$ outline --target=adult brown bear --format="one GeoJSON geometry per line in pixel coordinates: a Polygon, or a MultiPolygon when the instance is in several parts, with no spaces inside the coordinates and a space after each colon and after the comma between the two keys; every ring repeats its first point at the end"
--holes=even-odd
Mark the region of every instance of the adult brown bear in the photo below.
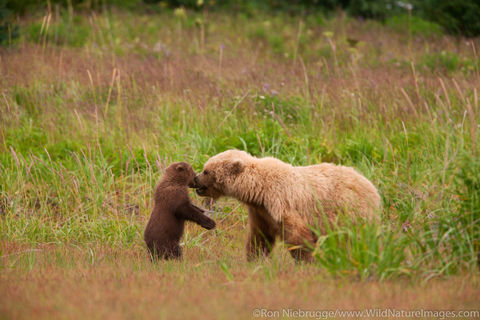
{"type": "Polygon", "coordinates": [[[305,247],[305,241],[313,245],[317,239],[310,227],[323,219],[323,214],[332,222],[340,211],[359,217],[378,220],[382,201],[378,192],[371,182],[352,168],[328,163],[308,166],[293,166],[275,158],[256,158],[243,151],[235,150],[228,150],[212,157],[205,163],[203,171],[194,178],[198,195],[216,198],[227,196],[235,198],[247,205],[249,217],[249,234],[247,244],[247,259],[252,260],[259,256],[269,254],[277,237],[281,238],[292,247],[290,251],[295,259],[310,260],[312,255],[305,247]]]}

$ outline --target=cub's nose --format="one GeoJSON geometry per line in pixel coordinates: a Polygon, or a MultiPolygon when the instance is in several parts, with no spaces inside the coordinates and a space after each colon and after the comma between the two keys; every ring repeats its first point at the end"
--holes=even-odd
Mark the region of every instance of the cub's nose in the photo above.
{"type": "Polygon", "coordinates": [[[198,180],[196,175],[193,179],[193,180],[188,186],[191,188],[198,188],[198,180]]]}

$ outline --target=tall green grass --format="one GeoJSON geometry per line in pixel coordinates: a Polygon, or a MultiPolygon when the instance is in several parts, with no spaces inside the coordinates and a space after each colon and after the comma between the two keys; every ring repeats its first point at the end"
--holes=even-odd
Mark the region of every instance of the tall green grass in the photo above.
{"type": "MultiPolygon", "coordinates": [[[[429,43],[421,36],[409,48],[403,35],[375,24],[349,20],[342,17],[300,20],[284,15],[248,18],[241,16],[204,15],[188,12],[184,15],[137,15],[121,12],[107,12],[103,14],[43,16],[24,21],[23,35],[14,51],[2,53],[1,63],[7,75],[0,82],[0,240],[33,246],[48,243],[88,246],[98,244],[126,247],[142,247],[142,229],[149,213],[151,193],[165,166],[174,161],[187,160],[199,171],[209,156],[230,148],[243,149],[257,156],[274,156],[298,166],[328,161],[355,167],[379,187],[384,207],[381,224],[344,223],[318,235],[320,239],[314,251],[318,267],[336,276],[385,279],[399,277],[417,277],[424,280],[476,270],[479,247],[479,211],[478,82],[478,61],[471,44],[454,48],[455,44],[442,37],[429,43]],[[456,55],[430,54],[430,47],[445,45],[456,55]],[[383,39],[390,47],[381,49],[374,38],[383,39]],[[455,57],[470,67],[461,69],[455,57]]],[[[230,216],[244,225],[247,213],[240,207],[226,207],[230,216]]],[[[229,281],[235,278],[234,265],[228,259],[218,264],[229,281]]],[[[201,246],[203,236],[185,236],[185,247],[201,246]]],[[[218,230],[218,241],[228,241],[228,231],[218,230]]],[[[274,278],[273,266],[267,273],[274,278]]]]}

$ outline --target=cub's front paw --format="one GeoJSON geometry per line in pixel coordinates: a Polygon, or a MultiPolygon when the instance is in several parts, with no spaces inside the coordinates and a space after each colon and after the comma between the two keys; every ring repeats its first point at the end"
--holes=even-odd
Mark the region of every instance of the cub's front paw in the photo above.
{"type": "Polygon", "coordinates": [[[203,222],[201,226],[206,229],[209,230],[214,229],[216,225],[215,221],[211,219],[208,218],[208,219],[203,222]]]}

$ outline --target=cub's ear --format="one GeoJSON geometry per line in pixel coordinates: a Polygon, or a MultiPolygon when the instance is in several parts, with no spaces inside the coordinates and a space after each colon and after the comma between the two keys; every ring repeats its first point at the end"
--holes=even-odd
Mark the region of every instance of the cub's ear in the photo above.
{"type": "Polygon", "coordinates": [[[241,160],[233,160],[228,166],[228,168],[231,174],[236,175],[237,175],[243,172],[245,165],[243,161],[241,160]]]}
{"type": "Polygon", "coordinates": [[[185,170],[184,166],[182,164],[178,164],[176,167],[176,170],[179,172],[181,172],[185,170]]]}

